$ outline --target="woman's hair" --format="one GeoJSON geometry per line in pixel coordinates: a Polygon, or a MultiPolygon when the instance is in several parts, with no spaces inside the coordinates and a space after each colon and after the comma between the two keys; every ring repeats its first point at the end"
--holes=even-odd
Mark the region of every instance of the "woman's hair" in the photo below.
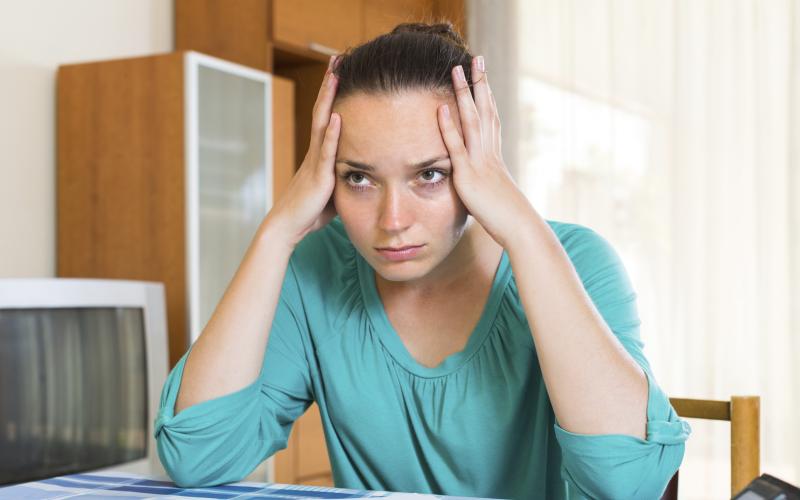
{"type": "Polygon", "coordinates": [[[432,24],[424,23],[404,23],[397,26],[390,32],[379,36],[359,46],[349,49],[335,60],[334,74],[338,77],[336,100],[360,92],[371,94],[393,94],[408,90],[426,90],[436,92],[445,96],[454,94],[451,69],[460,64],[472,92],[471,62],[473,57],[462,38],[449,21],[432,24]]]}

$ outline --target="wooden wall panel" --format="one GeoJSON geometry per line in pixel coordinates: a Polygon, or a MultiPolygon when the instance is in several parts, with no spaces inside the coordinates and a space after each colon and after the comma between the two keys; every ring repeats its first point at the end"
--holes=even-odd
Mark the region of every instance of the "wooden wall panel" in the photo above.
{"type": "Polygon", "coordinates": [[[361,39],[362,7],[362,0],[273,0],[273,40],[307,48],[317,44],[340,52],[351,46],[359,44],[361,39]]]}
{"type": "Polygon", "coordinates": [[[187,348],[186,326],[184,177],[183,102],[183,55],[177,54],[62,66],[57,76],[57,276],[131,279],[164,282],[167,299],[170,361],[172,367],[187,348]]]}
{"type": "Polygon", "coordinates": [[[319,409],[316,404],[312,404],[309,408],[294,424],[286,449],[280,451],[275,454],[275,481],[281,483],[333,486],[332,474],[319,409]]]}
{"type": "Polygon", "coordinates": [[[297,166],[295,147],[295,83],[291,80],[273,75],[273,97],[272,101],[273,109],[272,119],[273,127],[273,201],[280,199],[294,174],[297,166]]]}
{"type": "Polygon", "coordinates": [[[433,0],[434,15],[439,18],[445,18],[453,23],[454,26],[466,41],[468,38],[466,27],[467,27],[466,18],[466,11],[465,0],[433,0]]]}
{"type": "Polygon", "coordinates": [[[362,40],[367,41],[389,32],[400,23],[428,21],[434,17],[434,8],[432,0],[364,0],[364,21],[362,29],[362,40]]]}
{"type": "Polygon", "coordinates": [[[271,1],[267,0],[175,0],[175,50],[194,50],[266,71],[272,71],[272,54],[266,44],[271,26],[271,1]]]}
{"type": "Polygon", "coordinates": [[[298,437],[296,443],[298,456],[304,458],[297,463],[296,475],[299,480],[313,479],[330,473],[331,469],[318,405],[314,403],[302,417],[295,422],[295,427],[298,437]]]}
{"type": "Polygon", "coordinates": [[[295,150],[297,166],[303,161],[309,146],[312,113],[314,104],[327,68],[327,62],[276,68],[276,73],[295,82],[295,150]]]}

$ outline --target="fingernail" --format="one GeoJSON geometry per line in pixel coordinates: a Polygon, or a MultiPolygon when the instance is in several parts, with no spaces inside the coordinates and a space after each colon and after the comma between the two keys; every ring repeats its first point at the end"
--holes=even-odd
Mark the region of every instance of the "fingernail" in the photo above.
{"type": "Polygon", "coordinates": [[[466,83],[466,80],[462,65],[458,65],[456,68],[456,77],[458,81],[462,83],[466,83]]]}
{"type": "Polygon", "coordinates": [[[332,68],[336,57],[335,55],[332,55],[329,60],[328,69],[329,72],[332,68]]]}
{"type": "Polygon", "coordinates": [[[476,61],[477,66],[478,68],[481,72],[482,73],[485,71],[484,66],[484,60],[483,56],[477,56],[476,61]]]}
{"type": "Polygon", "coordinates": [[[336,79],[337,78],[335,74],[331,73],[330,73],[327,78],[328,78],[327,83],[328,87],[332,87],[335,85],[336,79]]]}
{"type": "Polygon", "coordinates": [[[450,117],[449,106],[446,104],[445,104],[442,111],[445,118],[449,118],[450,117]]]}

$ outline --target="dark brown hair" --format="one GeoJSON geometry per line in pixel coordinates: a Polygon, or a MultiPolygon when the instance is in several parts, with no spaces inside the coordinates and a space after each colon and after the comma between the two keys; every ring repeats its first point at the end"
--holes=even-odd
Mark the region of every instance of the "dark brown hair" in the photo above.
{"type": "Polygon", "coordinates": [[[397,26],[391,31],[359,46],[349,49],[335,60],[334,74],[339,78],[335,99],[341,99],[355,93],[362,92],[369,94],[393,94],[408,90],[427,90],[446,95],[454,94],[451,71],[456,65],[461,65],[468,83],[472,91],[471,61],[473,57],[463,39],[450,22],[445,21],[432,24],[424,23],[404,23],[397,26]]]}

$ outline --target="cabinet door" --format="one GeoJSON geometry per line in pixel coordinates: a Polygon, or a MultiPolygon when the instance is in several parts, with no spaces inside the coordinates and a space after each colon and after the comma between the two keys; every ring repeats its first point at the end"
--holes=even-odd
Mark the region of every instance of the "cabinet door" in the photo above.
{"type": "Polygon", "coordinates": [[[327,0],[273,0],[273,38],[276,43],[327,53],[339,53],[351,46],[357,45],[362,38],[362,0],[338,0],[334,2],[327,0]]]}
{"type": "Polygon", "coordinates": [[[187,124],[189,139],[187,143],[187,196],[189,207],[188,228],[190,279],[191,342],[195,341],[210,317],[237,269],[256,231],[272,204],[272,158],[269,152],[271,100],[268,74],[193,53],[187,57],[187,80],[192,88],[187,94],[190,103],[187,124]]]}

